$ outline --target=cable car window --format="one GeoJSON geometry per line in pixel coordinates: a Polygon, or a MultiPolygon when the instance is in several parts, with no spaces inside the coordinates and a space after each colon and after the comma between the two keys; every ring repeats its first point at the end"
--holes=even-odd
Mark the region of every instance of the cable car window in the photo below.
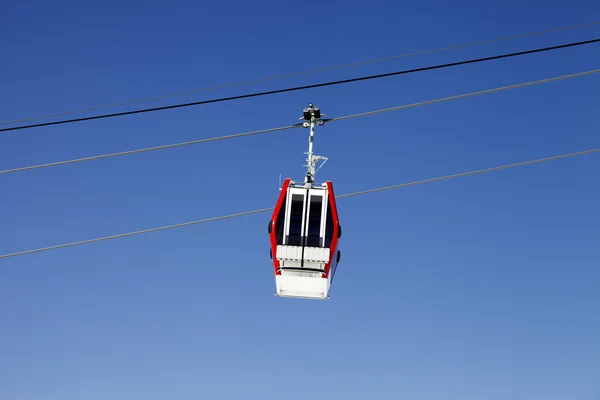
{"type": "Polygon", "coordinates": [[[323,200],[321,196],[311,196],[310,207],[309,212],[306,245],[313,247],[320,247],[321,245],[320,235],[322,207],[322,202],[323,200]]]}
{"type": "Polygon", "coordinates": [[[302,195],[293,194],[291,201],[289,225],[289,233],[287,241],[287,245],[302,246],[302,223],[304,200],[304,196],[302,195]]]}
{"type": "Polygon", "coordinates": [[[325,233],[325,242],[324,247],[329,248],[331,244],[333,237],[334,223],[332,211],[330,203],[328,203],[327,208],[326,222],[325,233]]]}
{"type": "Polygon", "coordinates": [[[276,220],[276,243],[280,245],[283,244],[284,229],[285,215],[285,206],[287,198],[287,195],[285,195],[279,213],[276,220]]]}

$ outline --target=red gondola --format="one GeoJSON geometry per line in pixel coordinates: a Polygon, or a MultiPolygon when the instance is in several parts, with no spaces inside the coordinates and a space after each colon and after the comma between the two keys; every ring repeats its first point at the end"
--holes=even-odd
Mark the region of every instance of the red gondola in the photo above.
{"type": "Polygon", "coordinates": [[[319,109],[310,105],[304,112],[304,126],[311,128],[308,157],[308,171],[304,184],[298,184],[289,178],[284,181],[279,198],[268,226],[271,245],[271,257],[273,261],[276,287],[276,295],[283,297],[292,297],[322,299],[329,299],[328,293],[341,255],[337,249],[338,241],[341,236],[341,231],[332,183],[328,180],[320,186],[315,186],[314,181],[316,161],[327,158],[312,155],[312,147],[315,124],[324,124],[319,109]]]}

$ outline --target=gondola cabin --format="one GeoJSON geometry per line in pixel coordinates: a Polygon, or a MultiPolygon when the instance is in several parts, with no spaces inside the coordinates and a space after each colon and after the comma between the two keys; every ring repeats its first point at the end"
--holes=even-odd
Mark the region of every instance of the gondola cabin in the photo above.
{"type": "Polygon", "coordinates": [[[284,182],[268,228],[271,245],[271,257],[273,261],[276,287],[276,295],[283,297],[293,297],[319,299],[327,299],[330,286],[340,255],[337,250],[338,240],[341,236],[341,227],[339,223],[332,183],[328,181],[321,186],[297,185],[288,177],[284,182]]]}

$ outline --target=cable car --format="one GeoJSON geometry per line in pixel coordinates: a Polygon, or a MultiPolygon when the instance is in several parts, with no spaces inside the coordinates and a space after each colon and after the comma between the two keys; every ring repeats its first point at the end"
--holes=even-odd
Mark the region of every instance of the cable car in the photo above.
{"type": "Polygon", "coordinates": [[[303,184],[294,182],[290,178],[286,178],[281,188],[281,192],[268,225],[271,248],[270,253],[273,261],[277,296],[284,297],[319,299],[328,299],[330,287],[340,259],[340,253],[337,249],[338,242],[341,237],[341,230],[332,182],[328,181],[319,186],[314,185],[315,167],[318,160],[328,160],[324,157],[312,155],[312,148],[315,124],[324,124],[319,109],[310,104],[304,111],[303,126],[311,128],[308,157],[308,171],[303,184]]]}

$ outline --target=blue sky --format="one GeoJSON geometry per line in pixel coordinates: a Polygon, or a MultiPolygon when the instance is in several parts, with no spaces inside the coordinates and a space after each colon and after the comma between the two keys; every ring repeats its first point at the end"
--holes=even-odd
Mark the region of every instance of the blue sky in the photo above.
{"type": "MultiPolygon", "coordinates": [[[[599,263],[600,190],[595,182],[600,156],[587,156],[340,200],[338,204],[344,235],[341,242],[342,260],[328,302],[275,298],[267,229],[268,213],[145,235],[0,260],[0,399],[13,400],[252,398],[268,399],[345,398],[461,399],[600,399],[600,318],[599,263]]],[[[6,3],[0,16],[0,122],[441,47],[598,20],[600,4],[594,0],[565,2],[444,2],[435,0],[421,3],[367,2],[176,2],[107,1],[95,4],[35,1],[6,3]]],[[[302,180],[307,130],[297,130],[0,176],[0,254],[273,206],[278,196],[279,174],[302,180]]],[[[597,147],[599,76],[590,76],[341,122],[318,128],[314,152],[330,158],[317,177],[331,180],[340,194],[597,147]]],[[[0,169],[10,168],[297,123],[305,104],[315,102],[327,116],[339,116],[599,68],[598,44],[547,53],[318,89],[133,116],[2,133],[0,137],[0,169]]],[[[155,106],[391,71],[595,38],[600,34],[598,26],[142,104],[155,106]]]]}

